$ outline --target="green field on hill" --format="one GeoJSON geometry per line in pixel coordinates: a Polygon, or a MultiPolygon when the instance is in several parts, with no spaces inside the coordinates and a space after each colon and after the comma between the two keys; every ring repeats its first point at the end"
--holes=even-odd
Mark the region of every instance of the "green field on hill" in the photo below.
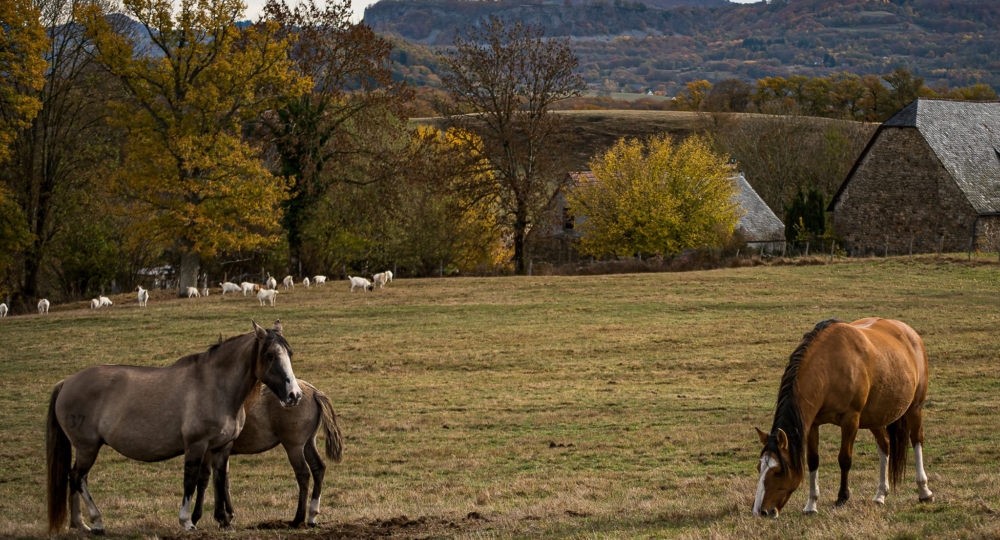
{"type": "MultiPolygon", "coordinates": [[[[201,537],[265,538],[318,535],[325,538],[446,537],[921,538],[984,538],[1000,536],[1000,400],[999,265],[928,259],[913,261],[883,259],[811,266],[773,266],[684,273],[574,277],[469,278],[398,280],[373,293],[349,293],[346,281],[280,293],[275,308],[260,308],[256,299],[229,295],[187,300],[156,296],[141,310],[129,294],[107,310],[55,309],[48,315],[0,319],[0,537],[45,535],[44,417],[53,384],[84,367],[105,363],[164,365],[228,336],[250,331],[250,317],[267,324],[280,317],[293,350],[295,375],[316,385],[332,399],[345,437],[344,463],[328,468],[318,530],[269,530],[294,514],[296,485],[282,450],[231,461],[236,532],[218,536],[210,513],[200,522],[201,537]],[[848,320],[874,315],[904,320],[922,334],[930,354],[931,378],[925,428],[925,460],[936,502],[918,505],[911,462],[905,480],[882,508],[870,502],[877,485],[878,456],[870,433],[859,434],[851,477],[852,500],[836,510],[838,429],[822,429],[819,516],[802,516],[808,490],[801,486],[777,521],[751,518],[759,443],[752,426],[769,427],[778,383],[789,354],[817,321],[832,317],[848,320]]],[[[182,489],[182,460],[153,464],[129,462],[106,447],[90,475],[90,486],[111,537],[181,537],[177,517],[182,489]]]]}

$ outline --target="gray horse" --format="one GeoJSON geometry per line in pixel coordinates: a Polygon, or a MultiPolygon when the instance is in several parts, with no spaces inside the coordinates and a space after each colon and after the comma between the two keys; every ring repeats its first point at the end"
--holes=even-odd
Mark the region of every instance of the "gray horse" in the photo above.
{"type": "MultiPolygon", "coordinates": [[[[323,427],[326,440],[326,457],[338,464],[342,459],[343,441],[329,397],[306,381],[298,380],[299,385],[303,392],[303,399],[300,405],[290,409],[281,406],[277,397],[268,388],[262,388],[259,399],[255,402],[248,400],[246,405],[247,419],[243,430],[233,444],[230,455],[262,453],[282,444],[294,471],[299,489],[297,512],[290,526],[297,527],[305,521],[308,526],[316,526],[323,483],[326,467],[316,445],[316,434],[319,427],[323,427]],[[308,499],[310,473],[313,480],[312,499],[308,499]]],[[[233,511],[227,485],[226,502],[227,512],[231,515],[233,511]]]]}
{"type": "Polygon", "coordinates": [[[225,467],[232,441],[238,436],[245,422],[244,401],[264,383],[285,407],[297,405],[303,396],[291,366],[292,351],[282,334],[281,321],[275,321],[273,330],[266,330],[252,321],[253,331],[215,344],[205,352],[186,356],[167,367],[151,367],[104,365],[87,368],[58,383],[51,394],[47,423],[48,510],[50,534],[60,532],[66,520],[67,497],[70,502],[70,525],[84,531],[92,530],[83,523],[80,510],[80,495],[85,500],[95,534],[104,534],[103,520],[88,490],[87,475],[104,444],[131,459],[148,462],[162,461],[184,454],[184,492],[179,520],[185,530],[192,530],[201,516],[201,504],[214,464],[216,501],[214,516],[222,528],[230,525],[223,501],[227,479],[225,467]],[[191,515],[192,496],[197,492],[196,513],[191,515]],[[70,468],[72,447],[76,449],[76,463],[70,468]]]}

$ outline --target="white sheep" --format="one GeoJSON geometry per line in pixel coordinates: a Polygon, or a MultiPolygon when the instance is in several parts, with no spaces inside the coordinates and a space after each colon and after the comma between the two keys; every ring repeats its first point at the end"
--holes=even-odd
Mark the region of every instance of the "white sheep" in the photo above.
{"type": "Polygon", "coordinates": [[[241,292],[242,288],[238,285],[234,283],[230,282],[219,283],[222,289],[222,293],[223,297],[227,292],[241,292]]]}
{"type": "Polygon", "coordinates": [[[113,302],[107,297],[103,296],[99,296],[98,301],[99,299],[99,307],[103,307],[112,306],[113,302]]]}
{"type": "Polygon", "coordinates": [[[265,301],[269,301],[271,306],[274,307],[275,298],[278,293],[278,290],[268,289],[263,289],[257,293],[257,297],[261,306],[264,306],[265,301]]]}
{"type": "Polygon", "coordinates": [[[310,281],[308,277],[304,277],[302,282],[304,286],[304,287],[309,288],[310,286],[310,281]]]}
{"type": "Polygon", "coordinates": [[[384,284],[388,281],[388,277],[386,273],[380,273],[374,275],[372,280],[373,284],[373,289],[376,284],[380,289],[384,288],[384,284]]]}
{"type": "Polygon", "coordinates": [[[137,293],[139,305],[141,307],[145,307],[148,301],[149,297],[148,290],[144,289],[140,286],[137,286],[137,293]]]}
{"type": "Polygon", "coordinates": [[[314,277],[314,283],[318,285],[324,285],[328,277],[320,275],[318,275],[314,277]]]}
{"type": "Polygon", "coordinates": [[[95,298],[90,301],[89,309],[96,309],[100,307],[101,307],[100,304],[99,300],[95,298]]]}
{"type": "Polygon", "coordinates": [[[41,299],[37,305],[39,314],[45,314],[49,312],[50,302],[46,299],[41,299]]]}
{"type": "Polygon", "coordinates": [[[251,292],[254,292],[255,288],[255,284],[251,282],[242,282],[240,285],[244,296],[251,292]]]}
{"type": "Polygon", "coordinates": [[[384,272],[388,278],[388,282],[392,282],[393,278],[393,272],[389,270],[385,271],[387,272],[384,272]]]}
{"type": "Polygon", "coordinates": [[[283,279],[283,285],[286,290],[292,288],[294,288],[294,283],[293,276],[289,275],[283,279]]]}
{"type": "Polygon", "coordinates": [[[5,317],[6,317],[8,312],[8,308],[6,304],[4,303],[0,303],[0,318],[5,317]]]}
{"type": "Polygon", "coordinates": [[[272,290],[276,289],[277,285],[277,282],[275,278],[273,278],[268,272],[267,276],[268,276],[266,281],[265,282],[266,288],[272,290]]]}
{"type": "Polygon", "coordinates": [[[187,286],[186,291],[187,298],[198,297],[202,296],[201,295],[196,287],[188,287],[187,286]]]}
{"type": "Polygon", "coordinates": [[[370,281],[365,278],[356,276],[354,277],[348,276],[351,284],[351,288],[350,291],[353,292],[356,287],[362,287],[366,291],[371,291],[375,288],[370,281]]]}
{"type": "Polygon", "coordinates": [[[202,296],[208,297],[210,293],[210,289],[207,287],[206,287],[201,290],[202,296]]]}

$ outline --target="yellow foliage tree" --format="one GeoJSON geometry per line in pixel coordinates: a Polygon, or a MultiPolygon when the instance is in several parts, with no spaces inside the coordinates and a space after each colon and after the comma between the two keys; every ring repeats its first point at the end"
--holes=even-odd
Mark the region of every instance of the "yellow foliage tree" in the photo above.
{"type": "Polygon", "coordinates": [[[297,73],[288,57],[288,40],[278,38],[278,24],[265,21],[241,28],[237,25],[246,6],[239,0],[181,0],[175,13],[173,3],[160,0],[124,0],[125,11],[145,28],[145,36],[114,33],[96,2],[83,10],[81,20],[94,44],[95,54],[102,65],[122,82],[132,99],[119,105],[119,119],[129,133],[124,165],[117,175],[116,185],[137,203],[130,210],[147,213],[151,235],[171,240],[181,252],[180,291],[196,284],[201,259],[220,250],[252,249],[278,241],[280,204],[287,196],[288,182],[271,174],[262,163],[257,150],[240,137],[241,125],[283,100],[308,91],[311,82],[297,73]]]}
{"type": "Polygon", "coordinates": [[[732,178],[735,171],[727,156],[714,153],[706,139],[694,136],[677,145],[668,136],[656,136],[645,142],[635,139],[622,139],[605,153],[591,160],[589,165],[597,181],[577,186],[569,191],[567,199],[571,212],[582,218],[577,228],[581,232],[580,248],[583,253],[596,256],[612,254],[616,256],[631,255],[638,252],[672,254],[687,248],[716,245],[732,233],[740,216],[735,197],[737,189],[732,178]]]}
{"type": "Polygon", "coordinates": [[[18,130],[28,126],[41,107],[41,101],[29,90],[39,90],[44,84],[44,74],[46,62],[43,56],[48,40],[40,20],[39,10],[31,0],[2,0],[0,4],[0,164],[10,158],[9,148],[18,130]]]}

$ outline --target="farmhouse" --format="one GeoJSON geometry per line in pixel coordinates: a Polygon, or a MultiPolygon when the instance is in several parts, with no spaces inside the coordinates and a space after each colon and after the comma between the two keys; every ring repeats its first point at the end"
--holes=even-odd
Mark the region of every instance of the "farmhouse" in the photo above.
{"type": "MultiPolygon", "coordinates": [[[[780,250],[785,242],[784,231],[785,227],[781,220],[775,215],[750,185],[743,174],[739,173],[731,178],[738,190],[736,199],[742,210],[742,215],[737,224],[737,229],[743,236],[750,247],[771,251],[780,250]]],[[[565,217],[562,225],[553,231],[553,236],[559,238],[574,239],[580,237],[575,225],[586,216],[576,216],[565,206],[565,197],[558,201],[559,209],[565,217]]],[[[570,179],[569,189],[582,184],[596,182],[595,177],[591,171],[569,172],[570,179]]]]}
{"type": "Polygon", "coordinates": [[[834,231],[845,239],[847,251],[857,255],[885,252],[903,254],[912,246],[913,252],[960,251],[976,247],[996,249],[1000,222],[1000,102],[962,102],[920,98],[881,125],[855,164],[828,207],[833,214],[834,231]]]}

